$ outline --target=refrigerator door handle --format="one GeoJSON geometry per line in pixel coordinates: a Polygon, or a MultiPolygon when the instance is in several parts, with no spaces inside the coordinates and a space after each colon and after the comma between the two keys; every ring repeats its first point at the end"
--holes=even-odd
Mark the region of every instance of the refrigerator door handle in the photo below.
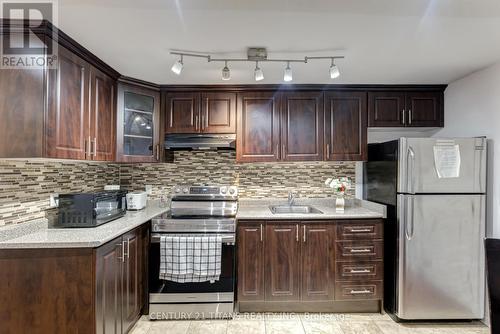
{"type": "Polygon", "coordinates": [[[413,194],[414,192],[414,175],[415,157],[415,153],[412,147],[408,147],[407,154],[407,188],[409,193],[413,194]]]}
{"type": "Polygon", "coordinates": [[[414,196],[408,196],[407,199],[407,204],[405,212],[405,235],[407,240],[409,241],[413,238],[414,232],[414,196]]]}

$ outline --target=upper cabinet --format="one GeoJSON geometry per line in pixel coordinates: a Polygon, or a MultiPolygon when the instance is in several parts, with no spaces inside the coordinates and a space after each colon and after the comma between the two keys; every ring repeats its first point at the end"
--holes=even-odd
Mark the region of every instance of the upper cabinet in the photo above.
{"type": "Polygon", "coordinates": [[[118,90],[117,127],[117,160],[121,162],[158,162],[162,160],[162,144],[163,134],[160,130],[160,95],[159,91],[129,84],[120,84],[118,90]]]}
{"type": "Polygon", "coordinates": [[[441,91],[419,91],[397,92],[390,91],[384,92],[370,92],[368,95],[369,127],[444,127],[444,115],[443,92],[441,91]]]}
{"type": "Polygon", "coordinates": [[[281,159],[288,161],[323,160],[323,94],[320,92],[284,92],[282,101],[281,125],[281,159]]]}
{"type": "Polygon", "coordinates": [[[365,160],[367,157],[367,97],[365,92],[351,92],[325,92],[325,151],[326,153],[325,160],[338,160],[342,161],[355,160],[365,160]]]}
{"type": "Polygon", "coordinates": [[[184,134],[197,133],[217,133],[221,134],[230,133],[235,133],[236,129],[236,94],[227,92],[171,92],[166,94],[166,117],[165,132],[173,134],[186,133],[184,134]]]}
{"type": "Polygon", "coordinates": [[[113,79],[63,47],[59,47],[58,68],[48,71],[48,100],[46,124],[46,157],[53,158],[63,158],[85,160],[113,161],[115,156],[115,83],[113,79]]]}
{"type": "Polygon", "coordinates": [[[242,162],[267,161],[278,161],[280,158],[280,95],[273,92],[247,92],[238,94],[237,151],[237,161],[242,162]]]}

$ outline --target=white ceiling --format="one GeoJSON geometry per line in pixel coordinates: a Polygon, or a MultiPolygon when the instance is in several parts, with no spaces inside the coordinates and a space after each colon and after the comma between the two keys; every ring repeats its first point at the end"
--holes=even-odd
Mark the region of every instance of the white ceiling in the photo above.
{"type": "MultiPolygon", "coordinates": [[[[220,73],[223,64],[206,62],[202,59],[185,59],[183,73],[178,77],[169,70],[176,58],[168,53],[172,49],[208,53],[218,56],[245,57],[247,46],[267,46],[270,58],[341,54],[347,58],[338,62],[342,77],[330,81],[328,74],[329,60],[306,64],[293,64],[294,83],[333,83],[366,84],[374,83],[419,84],[448,83],[500,60],[500,0],[251,0],[71,0],[59,0],[59,27],[121,73],[125,75],[161,84],[230,84],[253,83],[253,63],[230,63],[232,81],[221,82],[220,73]]],[[[262,63],[266,79],[258,83],[282,83],[284,65],[279,63],[262,63]]]]}

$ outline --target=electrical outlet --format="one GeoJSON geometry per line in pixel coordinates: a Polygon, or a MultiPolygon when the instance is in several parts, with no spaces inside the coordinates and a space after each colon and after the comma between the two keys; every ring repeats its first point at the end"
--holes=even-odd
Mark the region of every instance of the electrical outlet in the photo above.
{"type": "Polygon", "coordinates": [[[145,185],[145,190],[148,195],[151,195],[152,194],[152,190],[153,186],[151,185],[145,185]]]}
{"type": "Polygon", "coordinates": [[[49,201],[49,208],[54,208],[58,207],[59,203],[59,195],[57,194],[50,194],[49,201]]]}

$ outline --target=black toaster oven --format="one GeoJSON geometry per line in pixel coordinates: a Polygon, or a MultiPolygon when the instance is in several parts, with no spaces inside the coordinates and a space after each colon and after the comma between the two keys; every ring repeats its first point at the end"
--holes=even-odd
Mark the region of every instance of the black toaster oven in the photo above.
{"type": "Polygon", "coordinates": [[[126,191],[119,190],[117,191],[109,191],[89,193],[85,193],[63,194],[59,195],[58,227],[95,227],[123,216],[126,212],[126,191]]]}

